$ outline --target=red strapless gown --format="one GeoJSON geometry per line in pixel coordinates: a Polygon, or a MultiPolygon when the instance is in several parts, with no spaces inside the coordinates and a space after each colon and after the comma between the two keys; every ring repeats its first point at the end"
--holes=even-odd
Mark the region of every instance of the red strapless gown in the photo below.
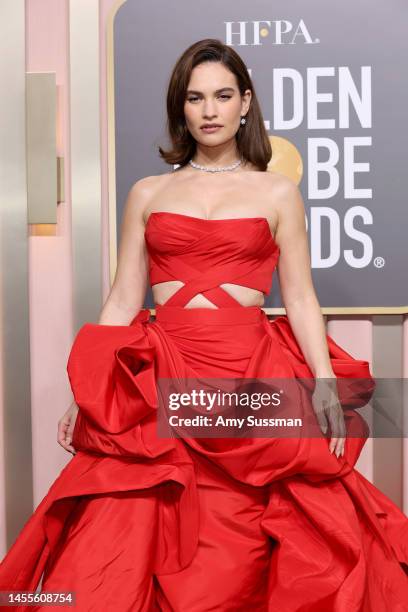
{"type": "MultiPolygon", "coordinates": [[[[78,451],[61,472],[3,560],[0,572],[0,590],[35,590],[43,574],[43,591],[76,591],[78,612],[132,611],[201,612],[275,611],[286,612],[397,612],[408,611],[408,519],[396,505],[354,468],[368,433],[361,418],[350,403],[344,387],[340,395],[348,430],[361,428],[361,437],[347,437],[343,458],[330,454],[325,437],[224,440],[189,438],[159,438],[156,433],[157,397],[155,384],[158,377],[288,378],[313,378],[285,315],[269,321],[261,307],[243,307],[218,285],[232,281],[268,292],[279,254],[265,218],[206,220],[173,213],[152,213],[146,231],[152,284],[173,278],[186,283],[165,305],[156,306],[156,319],[151,322],[149,309],[143,309],[129,326],[108,326],[86,323],[75,338],[66,368],[79,410],[72,443],[78,451]],[[183,308],[197,292],[206,295],[218,308],[183,308]]],[[[375,387],[366,361],[354,359],[327,335],[332,367],[338,379],[366,380],[359,401],[364,405],[375,387]]]]}

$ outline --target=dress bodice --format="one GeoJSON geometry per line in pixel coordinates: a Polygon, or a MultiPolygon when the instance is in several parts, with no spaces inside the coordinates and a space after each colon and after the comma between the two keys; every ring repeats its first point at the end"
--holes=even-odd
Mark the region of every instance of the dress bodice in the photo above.
{"type": "Polygon", "coordinates": [[[149,279],[151,285],[171,280],[181,280],[185,285],[168,299],[165,306],[184,306],[198,293],[202,294],[218,307],[242,305],[218,285],[225,283],[234,283],[258,290],[268,295],[272,286],[272,275],[278,261],[280,250],[272,235],[267,219],[263,217],[255,217],[224,219],[206,219],[168,212],[152,212],[149,217],[146,226],[145,237],[149,260],[149,279]]]}

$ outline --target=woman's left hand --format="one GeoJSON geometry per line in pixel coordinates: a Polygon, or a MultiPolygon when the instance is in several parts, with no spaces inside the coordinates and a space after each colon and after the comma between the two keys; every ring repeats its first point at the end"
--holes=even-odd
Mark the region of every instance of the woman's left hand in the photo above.
{"type": "Polygon", "coordinates": [[[316,383],[312,398],[313,407],[322,432],[326,434],[329,422],[332,435],[329,448],[330,452],[334,450],[337,457],[344,454],[345,437],[347,432],[345,423],[343,410],[338,397],[337,386],[337,378],[316,378],[316,383]]]}

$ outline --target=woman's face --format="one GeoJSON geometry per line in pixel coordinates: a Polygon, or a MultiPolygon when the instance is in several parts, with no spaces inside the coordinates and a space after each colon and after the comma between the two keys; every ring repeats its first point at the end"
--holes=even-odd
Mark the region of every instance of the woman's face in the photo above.
{"type": "Polygon", "coordinates": [[[187,127],[191,134],[198,143],[210,147],[221,144],[234,137],[240,126],[240,120],[248,111],[251,96],[251,92],[248,88],[242,98],[237,85],[235,75],[231,72],[220,62],[204,62],[193,69],[187,89],[184,107],[184,113],[187,127]],[[203,128],[203,124],[215,124],[222,126],[212,131],[207,131],[203,128]]]}

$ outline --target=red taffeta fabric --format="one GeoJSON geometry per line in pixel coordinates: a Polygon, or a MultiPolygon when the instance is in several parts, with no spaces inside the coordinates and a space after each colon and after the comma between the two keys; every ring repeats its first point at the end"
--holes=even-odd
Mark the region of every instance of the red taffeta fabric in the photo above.
{"type": "MultiPolygon", "coordinates": [[[[267,272],[276,265],[277,250],[267,226],[258,218],[208,223],[191,217],[156,214],[147,234],[153,283],[168,278],[182,278],[184,286],[170,304],[156,305],[156,320],[151,321],[149,309],[142,310],[130,326],[84,324],[75,338],[66,368],[79,410],[72,442],[78,453],[66,465],[22,530],[0,566],[1,590],[35,590],[42,578],[43,591],[76,591],[76,611],[233,612],[245,610],[299,612],[408,612],[408,519],[396,505],[354,468],[368,433],[364,420],[354,409],[367,402],[375,386],[366,361],[355,359],[326,335],[333,371],[340,380],[365,380],[354,406],[347,394],[347,385],[338,387],[348,430],[355,433],[346,439],[344,458],[330,454],[326,438],[246,438],[242,440],[157,437],[157,378],[229,377],[234,378],[313,377],[285,315],[270,322],[261,308],[234,305],[219,285],[234,280],[263,289],[267,272]],[[185,308],[186,303],[198,291],[210,298],[218,308],[185,308]]],[[[37,605],[17,610],[51,609],[37,605]]]]}

